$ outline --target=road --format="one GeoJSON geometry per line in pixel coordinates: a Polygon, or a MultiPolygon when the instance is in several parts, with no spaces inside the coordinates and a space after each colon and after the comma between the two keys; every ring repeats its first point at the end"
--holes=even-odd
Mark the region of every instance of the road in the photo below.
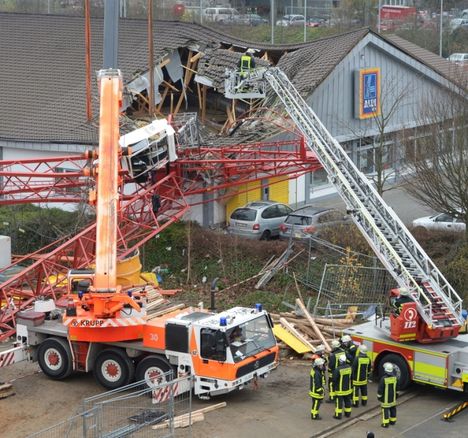
{"type": "MultiPolygon", "coordinates": [[[[322,421],[311,421],[310,416],[311,403],[308,393],[310,363],[286,359],[268,379],[260,381],[257,391],[251,387],[207,401],[193,400],[193,410],[226,401],[227,407],[205,414],[205,420],[193,426],[191,437],[188,430],[177,429],[177,436],[194,438],[307,438],[324,436],[328,431],[333,430],[330,436],[344,438],[366,437],[366,431],[373,430],[377,437],[397,437],[420,438],[439,437],[452,438],[465,436],[468,423],[468,409],[459,414],[453,423],[445,423],[439,419],[442,412],[462,399],[459,393],[438,391],[417,386],[419,394],[414,398],[398,407],[398,424],[388,430],[381,429],[379,409],[375,415],[351,425],[343,420],[338,422],[332,418],[334,408],[333,404],[324,403],[320,410],[322,421]],[[342,424],[343,430],[332,429],[342,424]]],[[[2,438],[14,438],[27,435],[57,423],[77,413],[82,398],[102,392],[102,388],[96,384],[92,376],[76,374],[63,381],[54,381],[37,372],[37,364],[20,363],[0,370],[3,382],[13,380],[16,395],[0,401],[1,410],[0,427],[2,438]]],[[[378,407],[376,396],[376,384],[372,383],[369,388],[369,405],[352,410],[351,421],[378,407]]]]}
{"type": "MultiPolygon", "coordinates": [[[[410,225],[413,219],[424,216],[432,215],[434,211],[426,206],[423,205],[409,195],[402,188],[395,188],[384,193],[383,198],[386,203],[392,208],[406,225],[410,225]]],[[[329,207],[338,208],[344,210],[346,206],[337,193],[311,201],[312,204],[322,207],[329,207]]]]}

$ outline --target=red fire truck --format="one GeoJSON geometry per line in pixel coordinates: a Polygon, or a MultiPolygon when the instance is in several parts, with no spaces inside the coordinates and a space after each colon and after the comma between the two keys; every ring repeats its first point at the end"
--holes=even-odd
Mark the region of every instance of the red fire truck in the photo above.
{"type": "Polygon", "coordinates": [[[390,31],[395,30],[399,28],[406,23],[408,23],[415,20],[416,16],[416,8],[412,7],[405,6],[387,5],[383,5],[380,10],[381,30],[386,31],[390,31]]]}

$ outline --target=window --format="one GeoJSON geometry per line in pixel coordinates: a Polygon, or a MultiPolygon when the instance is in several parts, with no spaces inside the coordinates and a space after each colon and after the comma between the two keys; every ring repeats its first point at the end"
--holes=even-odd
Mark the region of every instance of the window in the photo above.
{"type": "Polygon", "coordinates": [[[239,208],[234,211],[231,215],[231,219],[238,220],[251,221],[255,221],[256,215],[257,215],[257,211],[253,209],[247,208],[239,208]]]}
{"type": "Polygon", "coordinates": [[[278,205],[277,207],[279,215],[280,216],[287,216],[290,212],[291,214],[292,209],[284,205],[278,205]]]}
{"type": "Polygon", "coordinates": [[[207,328],[202,328],[200,333],[201,335],[201,357],[204,359],[220,361],[226,361],[226,354],[227,342],[225,334],[219,330],[215,330],[207,328]]]}
{"type": "Polygon", "coordinates": [[[275,339],[265,316],[260,317],[234,328],[228,332],[229,345],[235,362],[238,362],[246,358],[254,355],[266,349],[273,347],[276,343],[275,339]]]}
{"type": "Polygon", "coordinates": [[[263,211],[261,217],[264,219],[269,219],[274,218],[280,216],[278,213],[277,206],[273,206],[269,207],[263,211]]]}
{"type": "Polygon", "coordinates": [[[453,219],[450,215],[446,214],[442,214],[438,216],[437,216],[435,220],[435,222],[453,222],[453,219]]]}
{"type": "Polygon", "coordinates": [[[298,225],[307,226],[312,224],[312,217],[308,216],[290,215],[289,215],[286,220],[285,222],[288,224],[293,225],[298,225]]]}

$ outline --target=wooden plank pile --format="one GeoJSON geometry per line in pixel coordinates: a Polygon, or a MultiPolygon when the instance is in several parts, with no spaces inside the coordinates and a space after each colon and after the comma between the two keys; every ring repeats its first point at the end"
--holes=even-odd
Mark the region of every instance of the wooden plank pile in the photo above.
{"type": "Polygon", "coordinates": [[[343,330],[354,324],[355,308],[350,308],[346,317],[342,318],[329,318],[321,317],[313,318],[308,311],[301,300],[297,298],[296,303],[298,310],[291,312],[286,312],[278,314],[272,313],[271,315],[275,325],[275,334],[278,338],[280,347],[284,352],[281,356],[296,357],[301,357],[308,360],[314,352],[317,345],[321,344],[325,346],[326,351],[330,351],[330,344],[332,340],[341,337],[343,330]],[[294,350],[297,354],[291,355],[294,350]]]}
{"type": "MultiPolygon", "coordinates": [[[[222,402],[217,404],[205,407],[194,411],[190,414],[188,413],[184,414],[174,417],[173,423],[175,428],[184,428],[190,426],[190,425],[204,420],[204,414],[224,407],[226,406],[226,402],[222,402]]],[[[167,419],[163,423],[152,426],[152,429],[155,430],[168,428],[171,425],[167,419]]]]}
{"type": "Polygon", "coordinates": [[[0,382],[0,399],[2,399],[11,396],[15,394],[13,385],[9,383],[6,383],[0,382]]]}

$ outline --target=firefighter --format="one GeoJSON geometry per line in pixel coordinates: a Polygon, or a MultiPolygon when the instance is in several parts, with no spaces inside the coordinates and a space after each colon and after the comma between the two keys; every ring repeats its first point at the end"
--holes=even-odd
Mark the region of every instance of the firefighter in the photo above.
{"type": "Polygon", "coordinates": [[[333,378],[333,385],[335,400],[335,412],[334,419],[342,419],[343,407],[344,407],[344,413],[347,418],[351,415],[352,405],[351,399],[352,395],[352,371],[351,367],[347,362],[345,355],[340,355],[338,361],[338,367],[334,369],[332,380],[333,378]]]}
{"type": "Polygon", "coordinates": [[[321,358],[317,358],[314,362],[313,366],[310,372],[310,388],[309,395],[312,399],[311,418],[313,420],[321,420],[319,413],[320,405],[324,397],[324,387],[323,380],[325,360],[321,358]]]}
{"type": "Polygon", "coordinates": [[[351,365],[352,365],[356,356],[357,352],[357,347],[352,340],[352,338],[348,335],[344,335],[341,339],[341,344],[342,348],[345,352],[347,359],[347,363],[351,365]]]}
{"type": "Polygon", "coordinates": [[[359,399],[361,396],[361,403],[363,406],[367,406],[368,396],[368,391],[367,386],[371,371],[371,361],[367,353],[367,347],[364,345],[360,345],[358,349],[358,354],[354,360],[352,366],[352,374],[353,396],[353,407],[357,407],[359,404],[359,399]]]}
{"type": "Polygon", "coordinates": [[[403,305],[403,304],[408,303],[414,302],[410,294],[410,291],[406,288],[400,288],[399,291],[399,296],[395,298],[393,298],[391,304],[392,304],[395,315],[400,315],[403,305]]]}
{"type": "Polygon", "coordinates": [[[252,49],[248,49],[241,57],[239,61],[239,65],[240,77],[242,79],[246,78],[255,67],[255,61],[252,55],[254,51],[252,49]]]}
{"type": "Polygon", "coordinates": [[[341,343],[337,340],[331,341],[331,346],[332,350],[329,356],[328,365],[328,376],[329,396],[329,400],[326,402],[330,403],[334,401],[333,375],[334,371],[338,366],[338,361],[340,357],[344,357],[346,361],[346,356],[345,351],[341,347],[341,343]]]}
{"type": "Polygon", "coordinates": [[[396,376],[395,376],[393,364],[388,362],[383,364],[384,373],[379,382],[378,388],[377,397],[381,404],[382,416],[382,427],[387,428],[391,425],[396,424],[397,419],[396,400],[398,396],[398,381],[396,376]]]}

